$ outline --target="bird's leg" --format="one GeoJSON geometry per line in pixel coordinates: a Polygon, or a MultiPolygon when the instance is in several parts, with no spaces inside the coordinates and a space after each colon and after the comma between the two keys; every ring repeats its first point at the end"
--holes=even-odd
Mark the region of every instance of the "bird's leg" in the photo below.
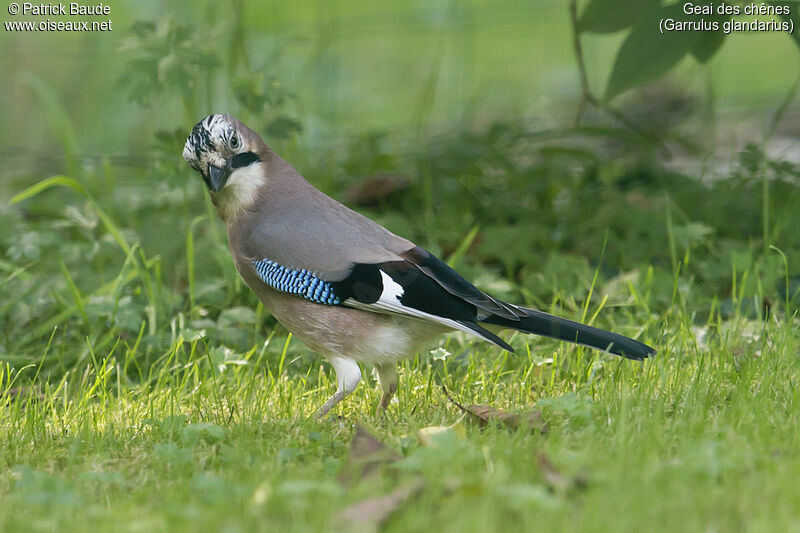
{"type": "Polygon", "coordinates": [[[351,359],[335,356],[328,358],[335,371],[337,379],[337,390],[315,414],[315,418],[320,419],[324,416],[345,397],[354,391],[361,379],[361,371],[357,363],[351,359]]]}
{"type": "Polygon", "coordinates": [[[389,363],[380,365],[378,364],[375,365],[378,375],[379,382],[383,392],[383,394],[378,411],[380,413],[388,408],[390,402],[397,390],[398,384],[398,375],[395,363],[389,363]]]}

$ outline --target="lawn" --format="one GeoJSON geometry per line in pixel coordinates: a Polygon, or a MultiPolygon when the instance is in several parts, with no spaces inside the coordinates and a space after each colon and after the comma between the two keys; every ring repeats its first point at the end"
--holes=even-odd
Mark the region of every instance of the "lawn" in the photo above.
{"type": "Polygon", "coordinates": [[[554,529],[559,530],[791,530],[797,527],[796,506],[800,494],[793,479],[800,471],[797,453],[797,341],[787,325],[771,324],[758,331],[764,339],[750,338],[737,326],[700,348],[690,332],[681,333],[681,315],[657,323],[665,330],[659,358],[639,364],[531,345],[531,353],[512,358],[481,346],[451,342],[459,351],[447,359],[430,362],[424,357],[403,366],[399,400],[384,417],[372,415],[380,395],[369,379],[340,410],[341,418],[316,422],[307,418],[333,388],[329,375],[315,369],[294,375],[291,367],[310,366],[293,360],[294,344],[272,339],[278,350],[257,346],[227,367],[214,367],[194,342],[183,341],[156,363],[156,372],[133,386],[120,377],[136,351],[130,346],[100,357],[36,392],[24,391],[3,409],[3,506],[0,517],[4,530],[330,530],[344,508],[403,487],[414,489],[383,525],[386,531],[432,528],[449,531],[554,529]],[[518,412],[535,404],[547,425],[510,429],[496,422],[480,428],[444,398],[439,382],[464,402],[487,404],[518,412]],[[349,451],[356,426],[364,427],[399,455],[366,477],[361,468],[376,457],[349,451]],[[419,437],[430,426],[450,426],[421,446],[419,437]],[[284,354],[285,370],[268,356],[270,351],[284,354]],[[541,466],[543,455],[556,471],[541,466]]]}
{"type": "MultiPolygon", "coordinates": [[[[395,11],[346,2],[329,11],[317,2],[295,11],[229,2],[230,25],[213,25],[214,6],[196,12],[176,7],[159,25],[128,27],[137,18],[157,20],[167,8],[115,5],[119,32],[104,36],[2,36],[4,72],[2,108],[11,119],[0,126],[0,153],[6,156],[0,198],[0,531],[410,531],[799,531],[798,381],[800,377],[800,166],[793,152],[800,126],[788,70],[766,60],[763,75],[739,79],[732,59],[747,43],[737,36],[707,68],[687,60],[666,80],[626,96],[620,106],[644,131],[637,132],[592,109],[574,126],[579,86],[561,6],[542,1],[539,19],[522,2],[499,12],[477,1],[468,9],[411,4],[395,11]],[[246,120],[309,179],[326,192],[437,254],[488,293],[637,338],[659,350],[644,363],[521,333],[505,336],[515,355],[460,333],[446,335],[401,366],[398,395],[385,413],[376,413],[381,391],[369,366],[360,387],[323,421],[311,417],[337,387],[332,369],[276,322],[235,274],[225,234],[200,180],[179,157],[188,131],[205,113],[226,110],[246,120]],[[32,60],[40,43],[65,45],[50,57],[32,60]],[[412,55],[403,47],[406,29],[420,48],[412,55]],[[527,16],[543,33],[525,32],[527,16]],[[549,34],[552,54],[537,48],[549,34]],[[685,81],[699,71],[704,83],[685,81]]],[[[614,52],[615,37],[587,51],[593,81],[614,52]]],[[[797,54],[790,45],[765,35],[760,46],[797,54]]]]}

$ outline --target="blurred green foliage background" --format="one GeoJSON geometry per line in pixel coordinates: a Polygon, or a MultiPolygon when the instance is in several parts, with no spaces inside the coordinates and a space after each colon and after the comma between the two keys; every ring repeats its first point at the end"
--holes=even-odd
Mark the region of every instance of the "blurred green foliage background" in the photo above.
{"type": "MultiPolygon", "coordinates": [[[[581,91],[572,50],[568,11],[564,1],[549,0],[493,2],[413,1],[397,3],[365,3],[348,0],[271,2],[113,2],[112,11],[113,31],[105,33],[0,33],[4,125],[0,137],[3,148],[58,150],[48,110],[21,76],[36,75],[67,109],[82,155],[140,154],[158,129],[172,129],[188,120],[179,98],[195,91],[197,100],[191,110],[197,117],[223,109],[239,112],[232,81],[240,77],[274,78],[295,97],[291,102],[304,124],[305,142],[335,143],[376,128],[408,141],[423,132],[448,132],[511,117],[545,125],[561,124],[581,91]],[[134,24],[145,20],[159,25],[160,37],[147,36],[148,46],[136,41],[134,24]],[[149,45],[156,72],[146,72],[131,58],[145,53],[149,45]],[[131,94],[153,105],[144,109],[131,102],[131,94]],[[157,87],[144,80],[157,73],[157,87]]],[[[777,33],[749,33],[729,37],[708,71],[687,59],[673,77],[687,90],[703,94],[711,83],[716,104],[726,110],[759,114],[778,103],[796,78],[797,52],[788,35],[777,33]]],[[[584,49],[592,83],[602,88],[623,35],[589,35],[584,49]]],[[[36,17],[11,17],[3,11],[2,20],[41,20],[36,17]]],[[[616,7],[620,17],[629,7],[623,2],[616,7]]]]}
{"type": "MultiPolygon", "coordinates": [[[[342,508],[413,485],[422,492],[401,503],[384,530],[723,531],[797,531],[800,258],[800,108],[796,99],[800,61],[797,34],[660,35],[653,19],[680,6],[656,0],[554,0],[361,2],[356,0],[183,2],[113,1],[110,33],[0,33],[0,530],[328,531],[342,508]],[[347,418],[321,421],[306,419],[337,386],[331,370],[270,317],[235,273],[223,228],[200,179],[180,158],[189,129],[207,114],[230,112],[264,135],[268,143],[322,190],[436,253],[491,294],[639,338],[658,349],[658,356],[640,364],[604,353],[532,336],[508,335],[516,355],[455,333],[401,365],[398,399],[383,416],[371,417],[380,392],[364,367],[364,384],[338,408],[347,418]],[[366,425],[404,458],[378,475],[345,481],[352,422],[366,425]],[[441,395],[440,384],[461,401],[523,413],[535,405],[550,429],[543,433],[474,424],[441,395]],[[442,437],[424,445],[421,428],[442,437]]],[[[372,459],[354,445],[350,465],[372,466],[372,459]]],[[[0,23],[45,18],[9,15],[0,3],[0,23]]]]}
{"type": "MultiPolygon", "coordinates": [[[[190,126],[210,112],[230,112],[263,134],[270,144],[319,187],[456,263],[483,288],[539,306],[575,313],[591,299],[622,309],[645,293],[650,312],[663,312],[679,302],[697,322],[743,310],[758,317],[777,306],[795,310],[798,297],[798,135],[800,114],[794,104],[799,50],[789,35],[775,32],[731,34],[706,64],[688,54],[659,79],[580,112],[582,92],[568,4],[559,1],[362,3],[353,1],[229,2],[114,2],[110,16],[114,30],[104,33],[0,32],[0,114],[2,261],[0,352],[9,362],[33,362],[57,325],[65,356],[60,371],[86,356],[85,336],[105,346],[143,336],[155,354],[174,340],[174,321],[218,333],[217,341],[243,349],[259,335],[250,323],[269,320],[263,312],[219,324],[227,310],[255,308],[257,302],[234,276],[221,227],[212,212],[200,181],[179,158],[190,126]],[[26,196],[26,202],[10,205],[11,196],[51,175],[67,175],[73,185],[26,196]],[[591,294],[596,272],[602,291],[591,294]]],[[[601,95],[627,31],[581,34],[588,86],[601,95]]],[[[591,5],[608,10],[613,2],[595,0],[591,5]]],[[[620,18],[633,7],[618,4],[620,18]]]]}

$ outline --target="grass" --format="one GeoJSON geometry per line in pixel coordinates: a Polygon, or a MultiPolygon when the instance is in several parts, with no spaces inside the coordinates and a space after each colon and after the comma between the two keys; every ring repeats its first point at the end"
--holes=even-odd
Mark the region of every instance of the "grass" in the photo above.
{"type": "MultiPolygon", "coordinates": [[[[14,170],[0,182],[0,460],[0,530],[324,531],[341,530],[799,531],[797,483],[800,269],[800,166],[768,155],[769,136],[792,133],[793,91],[780,102],[761,143],[736,146],[736,156],[722,159],[714,142],[727,131],[721,100],[774,96],[789,70],[718,87],[707,69],[705,96],[660,85],[620,106],[644,128],[658,128],[675,155],[694,164],[678,169],[660,147],[589,114],[582,128],[564,127],[556,108],[575,109],[570,98],[551,106],[550,77],[507,67],[508,50],[540,50],[535,59],[559,70],[571,55],[567,35],[547,17],[567,20],[556,5],[533,22],[547,31],[531,33],[521,21],[503,22],[529,4],[486,20],[490,5],[403,8],[395,18],[372,6],[355,21],[394,21],[386,30],[349,32],[336,26],[357,10],[342,2],[340,15],[317,4],[285,13],[279,5],[259,6],[230,2],[233,32],[193,12],[126,33],[124,50],[105,44],[67,77],[72,61],[3,58],[16,76],[9,117],[36,101],[31,119],[0,131],[0,144],[14,170]],[[482,288],[499,297],[637,337],[659,349],[658,357],[640,363],[541,338],[507,335],[513,355],[461,334],[446,335],[402,366],[399,394],[384,417],[374,414],[381,394],[369,367],[359,388],[324,422],[309,417],[336,388],[331,369],[280,326],[242,283],[231,264],[225,233],[199,180],[179,159],[186,133],[202,111],[230,110],[264,133],[275,148],[319,187],[442,257],[482,288]],[[459,402],[526,414],[539,409],[547,430],[478,424],[446,398],[443,387],[459,402]],[[361,426],[396,453],[371,475],[360,467],[373,461],[358,444],[361,426]],[[342,510],[360,503],[365,516],[384,495],[391,514],[356,526],[336,520],[342,510]],[[533,85],[544,87],[545,123],[522,118],[533,85]],[[285,18],[301,28],[314,25],[316,40],[276,39],[285,18]],[[424,37],[425,52],[409,53],[396,37],[410,24],[424,37]],[[482,78],[509,88],[480,104],[482,78]],[[372,177],[394,179],[395,190],[369,194],[372,177]],[[115,69],[126,72],[124,91],[111,90],[115,69]],[[348,75],[345,57],[370,58],[348,75]],[[257,66],[266,55],[276,59],[264,77],[257,66]],[[373,66],[387,58],[388,78],[373,66]],[[437,31],[451,14],[450,35],[437,31]]],[[[741,76],[740,39],[727,42],[713,76],[741,76]]],[[[588,58],[591,68],[608,61],[608,41],[588,58]]],[[[117,22],[135,18],[120,5],[117,22]]],[[[26,39],[3,35],[17,48],[26,39]]]]}
{"type": "MultiPolygon", "coordinates": [[[[351,530],[338,516],[344,508],[403,487],[420,487],[397,504],[386,521],[362,524],[364,528],[403,531],[425,527],[448,531],[508,530],[796,530],[797,423],[798,337],[795,233],[797,194],[790,182],[796,168],[764,159],[753,146],[741,154],[740,175],[708,186],[670,174],[658,166],[619,168],[612,155],[576,174],[587,194],[572,199],[595,231],[573,234],[533,267],[542,234],[531,233],[525,250],[501,244],[532,225],[506,188],[491,191],[464,169],[462,185],[484,190],[478,199],[463,191],[451,207],[414,199],[440,197],[454,182],[425,180],[426,171],[454,160],[451,154],[418,152],[422,192],[409,187],[372,214],[395,226],[410,218],[412,235],[435,223],[439,239],[429,242],[486,290],[643,339],[659,349],[658,357],[639,363],[550,340],[513,335],[514,356],[458,333],[446,337],[402,367],[399,395],[385,416],[374,415],[380,392],[367,367],[362,386],[337,409],[340,417],[317,422],[309,417],[336,388],[332,371],[270,318],[234,274],[217,220],[201,214],[206,201],[198,182],[178,183],[178,195],[163,191],[175,208],[147,202],[141,184],[100,187],[116,178],[108,167],[85,175],[80,183],[61,175],[19,192],[3,269],[3,365],[0,369],[0,530],[351,530]],[[490,405],[513,413],[540,409],[548,431],[477,425],[444,397],[442,385],[463,404],[490,405]],[[403,457],[376,475],[341,480],[361,453],[350,449],[356,427],[363,427],[403,457]],[[498,210],[458,238],[456,212],[504,204],[521,218],[510,224],[498,210]],[[767,232],[780,247],[761,246],[763,216],[747,207],[763,204],[737,187],[771,190],[772,224],[767,232]],[[625,190],[632,176],[645,181],[622,195],[609,194],[607,209],[589,210],[603,191],[625,190]],[[405,205],[423,206],[419,216],[391,218],[405,205]],[[657,184],[669,175],[673,201],[663,201],[657,184]],[[594,251],[591,263],[577,255],[584,246],[594,251]],[[725,224],[730,209],[740,214],[733,227],[725,224]],[[748,240],[734,238],[737,228],[747,228],[748,240]],[[607,185],[593,187],[590,177],[599,175],[607,185]],[[164,233],[164,223],[188,230],[164,233]],[[442,430],[429,442],[430,427],[442,430]],[[766,185],[757,170],[770,172],[766,185]]],[[[547,166],[560,164],[562,155],[505,171],[509,189],[535,187],[523,201],[539,198],[537,191],[571,184],[524,181],[530,173],[562,175],[547,166]]],[[[564,221],[548,206],[534,215],[557,226],[564,221]]],[[[479,160],[490,169],[494,157],[478,151],[467,170],[479,160]]],[[[515,143],[492,145],[513,159],[515,143]]]]}
{"type": "Polygon", "coordinates": [[[298,370],[294,343],[276,339],[245,354],[242,362],[213,366],[201,341],[178,340],[140,384],[126,384],[123,377],[137,350],[122,346],[73,369],[56,382],[31,389],[8,365],[0,375],[6,404],[0,413],[3,432],[0,526],[5,530],[81,530],[102,528],[132,530],[329,530],[337,511],[353,503],[409,483],[420,474],[425,479],[423,492],[396,511],[385,527],[388,532],[428,527],[446,531],[527,530],[533,527],[579,530],[791,530],[796,527],[795,503],[800,495],[793,479],[800,471],[797,455],[797,327],[775,322],[760,323],[755,337],[746,319],[725,333],[712,326],[707,345],[701,347],[676,316],[652,320],[662,331],[659,358],[638,364],[559,345],[548,349],[515,337],[523,355],[511,357],[484,346],[452,340],[445,348],[454,352],[443,360],[404,363],[398,401],[384,417],[372,415],[380,395],[371,378],[339,409],[343,419],[317,422],[308,418],[336,385],[323,369],[298,370]],[[380,476],[341,486],[336,476],[345,466],[355,425],[360,423],[405,457],[380,476]],[[542,410],[549,429],[543,434],[496,425],[483,428],[471,424],[442,396],[440,382],[464,402],[488,404],[515,411],[534,404],[542,410]],[[554,490],[535,460],[543,452],[565,476],[583,476],[586,488],[554,490]],[[465,433],[446,432],[427,447],[417,443],[416,434],[422,427],[460,423],[465,433]],[[275,344],[280,355],[277,366],[266,355],[275,344]]]}
{"type": "MultiPolygon", "coordinates": [[[[424,527],[453,531],[547,528],[559,530],[796,530],[797,473],[798,286],[796,166],[767,158],[756,145],[746,148],[728,177],[708,185],[665,169],[635,140],[627,139],[622,160],[605,146],[560,150],[584,132],[566,130],[530,146],[531,133],[508,123],[417,150],[401,165],[380,145],[356,144],[338,160],[350,175],[368,175],[373,166],[403,169],[412,185],[379,200],[381,207],[362,210],[440,253],[483,288],[495,294],[640,338],[660,350],[656,358],[640,363],[544,339],[513,335],[514,356],[460,334],[446,336],[402,367],[398,397],[385,416],[374,415],[380,392],[367,367],[363,385],[337,409],[340,417],[319,422],[308,418],[336,388],[333,373],[271,318],[234,273],[222,230],[198,181],[186,180],[187,171],[152,153],[161,182],[142,169],[121,182],[118,164],[83,170],[79,180],[60,175],[23,188],[3,215],[7,228],[0,283],[1,354],[0,385],[0,530],[349,530],[336,516],[347,507],[408,486],[412,496],[396,501],[388,520],[364,528],[402,531],[424,527]],[[490,405],[513,413],[541,409],[547,432],[476,425],[444,397],[443,385],[463,404],[490,405]],[[349,448],[359,425],[403,456],[376,475],[340,481],[360,453],[349,448]],[[427,441],[431,428],[449,428],[427,441]],[[759,210],[770,206],[769,226],[759,210]]],[[[321,170],[302,158],[298,164],[340,198],[349,184],[335,170],[321,170]]]]}

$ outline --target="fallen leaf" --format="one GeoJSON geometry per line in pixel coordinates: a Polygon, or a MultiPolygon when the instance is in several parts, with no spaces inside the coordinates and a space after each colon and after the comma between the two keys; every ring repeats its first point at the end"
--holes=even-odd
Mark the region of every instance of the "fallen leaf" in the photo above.
{"type": "Polygon", "coordinates": [[[351,444],[351,450],[348,462],[339,475],[339,480],[344,484],[349,484],[355,479],[361,479],[372,476],[380,470],[382,466],[399,460],[401,456],[391,448],[387,446],[371,434],[364,428],[359,425],[351,444]]]}
{"type": "Polygon", "coordinates": [[[409,183],[405,177],[399,175],[385,174],[377,174],[366,180],[355,183],[345,191],[345,197],[349,203],[353,203],[357,205],[372,207],[378,206],[393,194],[408,187],[409,183]]]}
{"type": "Polygon", "coordinates": [[[585,488],[587,482],[585,476],[581,474],[574,477],[570,477],[566,476],[559,471],[544,452],[540,452],[537,456],[537,463],[544,479],[547,485],[555,492],[561,493],[566,492],[572,489],[580,489],[585,488]]]}
{"type": "Polygon", "coordinates": [[[434,437],[445,433],[451,431],[449,427],[445,426],[432,426],[428,427],[422,428],[417,432],[417,438],[421,445],[426,446],[430,446],[434,437]]]}
{"type": "Polygon", "coordinates": [[[444,393],[448,400],[483,426],[493,422],[498,422],[507,426],[512,429],[516,429],[521,426],[526,426],[532,429],[537,429],[542,433],[547,432],[547,425],[542,419],[542,413],[538,410],[532,410],[526,413],[520,414],[516,414],[507,412],[489,405],[474,405],[464,406],[451,397],[446,389],[443,387],[444,393]]]}
{"type": "Polygon", "coordinates": [[[385,496],[367,499],[348,506],[336,515],[337,521],[346,523],[348,530],[376,532],[398,508],[423,488],[424,483],[421,478],[417,478],[411,484],[397,488],[385,496]]]}
{"type": "Polygon", "coordinates": [[[419,429],[417,433],[417,438],[420,444],[424,446],[429,446],[432,444],[432,440],[438,435],[449,433],[455,434],[454,435],[459,438],[466,438],[466,429],[464,425],[459,422],[457,422],[449,426],[431,426],[419,429]]]}
{"type": "Polygon", "coordinates": [[[571,481],[560,472],[553,464],[544,452],[540,452],[537,456],[537,463],[546,483],[550,486],[550,488],[558,492],[566,491],[571,486],[571,481]]]}

